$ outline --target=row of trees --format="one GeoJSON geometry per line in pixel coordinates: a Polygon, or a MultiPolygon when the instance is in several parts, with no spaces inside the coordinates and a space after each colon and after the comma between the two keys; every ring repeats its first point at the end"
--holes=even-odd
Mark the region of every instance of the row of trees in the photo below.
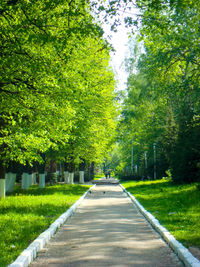
{"type": "Polygon", "coordinates": [[[173,180],[177,182],[191,182],[199,180],[200,174],[200,106],[199,102],[200,96],[200,52],[199,48],[200,38],[200,6],[198,2],[194,0],[185,0],[181,1],[175,0],[147,1],[137,0],[138,15],[138,20],[134,22],[139,26],[139,34],[133,37],[130,46],[131,55],[126,63],[129,74],[127,86],[127,94],[125,97],[124,104],[119,131],[119,149],[122,161],[118,168],[119,171],[123,171],[133,172],[141,177],[155,177],[155,166],[158,178],[168,175],[172,175],[173,180]],[[132,156],[133,150],[133,166],[131,166],[132,156]]]}
{"type": "MultiPolygon", "coordinates": [[[[0,97],[0,187],[1,197],[5,195],[5,178],[6,166],[13,161],[27,166],[37,163],[43,164],[47,162],[67,162],[66,169],[72,173],[75,165],[84,162],[92,163],[101,161],[114,137],[113,130],[115,129],[116,105],[114,90],[115,83],[113,73],[109,66],[109,44],[102,38],[103,32],[99,25],[95,23],[90,13],[90,8],[86,0],[58,0],[54,1],[38,0],[34,1],[18,0],[2,0],[0,6],[0,97]]],[[[42,168],[41,173],[44,173],[44,166],[42,168]]]]}

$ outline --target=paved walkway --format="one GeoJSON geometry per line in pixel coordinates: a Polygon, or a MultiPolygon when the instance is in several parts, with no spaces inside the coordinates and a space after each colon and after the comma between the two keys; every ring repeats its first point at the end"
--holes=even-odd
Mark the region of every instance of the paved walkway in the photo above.
{"type": "Polygon", "coordinates": [[[174,267],[183,266],[172,251],[146,221],[142,215],[137,210],[130,200],[122,190],[119,185],[98,185],[86,198],[79,207],[73,216],[62,226],[51,240],[45,249],[40,252],[38,257],[31,265],[31,267],[40,267],[91,266],[95,267],[100,266],[113,266],[120,267],[124,266],[169,267],[174,267]]]}

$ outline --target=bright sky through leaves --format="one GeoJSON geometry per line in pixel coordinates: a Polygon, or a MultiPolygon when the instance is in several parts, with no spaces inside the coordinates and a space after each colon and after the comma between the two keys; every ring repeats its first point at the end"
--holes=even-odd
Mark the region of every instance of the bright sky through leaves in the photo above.
{"type": "Polygon", "coordinates": [[[133,19],[137,19],[136,18],[135,14],[137,13],[133,7],[132,8],[128,13],[128,15],[126,11],[121,13],[120,20],[122,22],[120,26],[118,26],[117,31],[118,32],[114,32],[110,30],[110,25],[108,24],[103,23],[103,28],[105,32],[105,39],[108,35],[110,36],[109,41],[112,45],[115,50],[115,52],[111,52],[111,65],[115,73],[115,77],[118,82],[117,87],[118,91],[125,90],[128,74],[125,70],[124,61],[128,56],[129,51],[128,46],[128,41],[129,37],[128,37],[132,28],[129,28],[125,27],[125,25],[124,20],[127,15],[133,18],[133,19]]]}
{"type": "Polygon", "coordinates": [[[124,26],[120,26],[120,27],[118,30],[118,32],[114,33],[111,41],[112,41],[113,46],[116,51],[116,52],[111,53],[111,59],[112,57],[111,64],[112,68],[113,66],[114,71],[116,74],[116,78],[118,81],[118,87],[117,85],[118,90],[124,90],[126,85],[127,75],[127,74],[125,71],[124,64],[124,60],[126,56],[127,52],[127,47],[128,37],[127,30],[124,26]]]}

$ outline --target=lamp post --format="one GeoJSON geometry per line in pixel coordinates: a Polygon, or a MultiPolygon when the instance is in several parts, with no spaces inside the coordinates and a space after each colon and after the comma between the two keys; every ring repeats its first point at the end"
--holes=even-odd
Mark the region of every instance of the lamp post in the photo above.
{"type": "Polygon", "coordinates": [[[148,167],[147,158],[147,151],[145,151],[145,167],[146,171],[148,167]]]}
{"type": "Polygon", "coordinates": [[[138,172],[138,165],[136,163],[135,168],[136,175],[138,172]]]}
{"type": "Polygon", "coordinates": [[[132,139],[132,143],[131,156],[131,170],[133,174],[133,167],[134,169],[133,164],[133,141],[132,139]]]}
{"type": "Polygon", "coordinates": [[[156,143],[153,144],[154,156],[154,179],[156,179],[156,143]]]}

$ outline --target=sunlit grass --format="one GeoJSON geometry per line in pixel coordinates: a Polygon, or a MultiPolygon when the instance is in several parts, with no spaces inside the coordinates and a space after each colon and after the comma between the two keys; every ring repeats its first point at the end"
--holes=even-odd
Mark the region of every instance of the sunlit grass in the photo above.
{"type": "Polygon", "coordinates": [[[39,234],[47,229],[51,223],[55,220],[80,198],[80,197],[90,186],[70,185],[55,185],[53,186],[49,186],[43,189],[33,186],[28,190],[17,189],[5,199],[0,199],[0,266],[2,267],[6,266],[16,259],[16,258],[39,234]]]}
{"type": "Polygon", "coordinates": [[[153,181],[127,182],[123,183],[124,187],[136,197],[139,202],[159,220],[161,224],[167,228],[175,237],[178,240],[186,246],[195,246],[200,248],[200,191],[197,187],[197,184],[183,185],[175,185],[170,181],[162,179],[162,180],[153,181]]]}
{"type": "Polygon", "coordinates": [[[105,176],[103,173],[101,174],[95,174],[94,176],[94,180],[99,180],[100,178],[104,178],[105,176]]]}

